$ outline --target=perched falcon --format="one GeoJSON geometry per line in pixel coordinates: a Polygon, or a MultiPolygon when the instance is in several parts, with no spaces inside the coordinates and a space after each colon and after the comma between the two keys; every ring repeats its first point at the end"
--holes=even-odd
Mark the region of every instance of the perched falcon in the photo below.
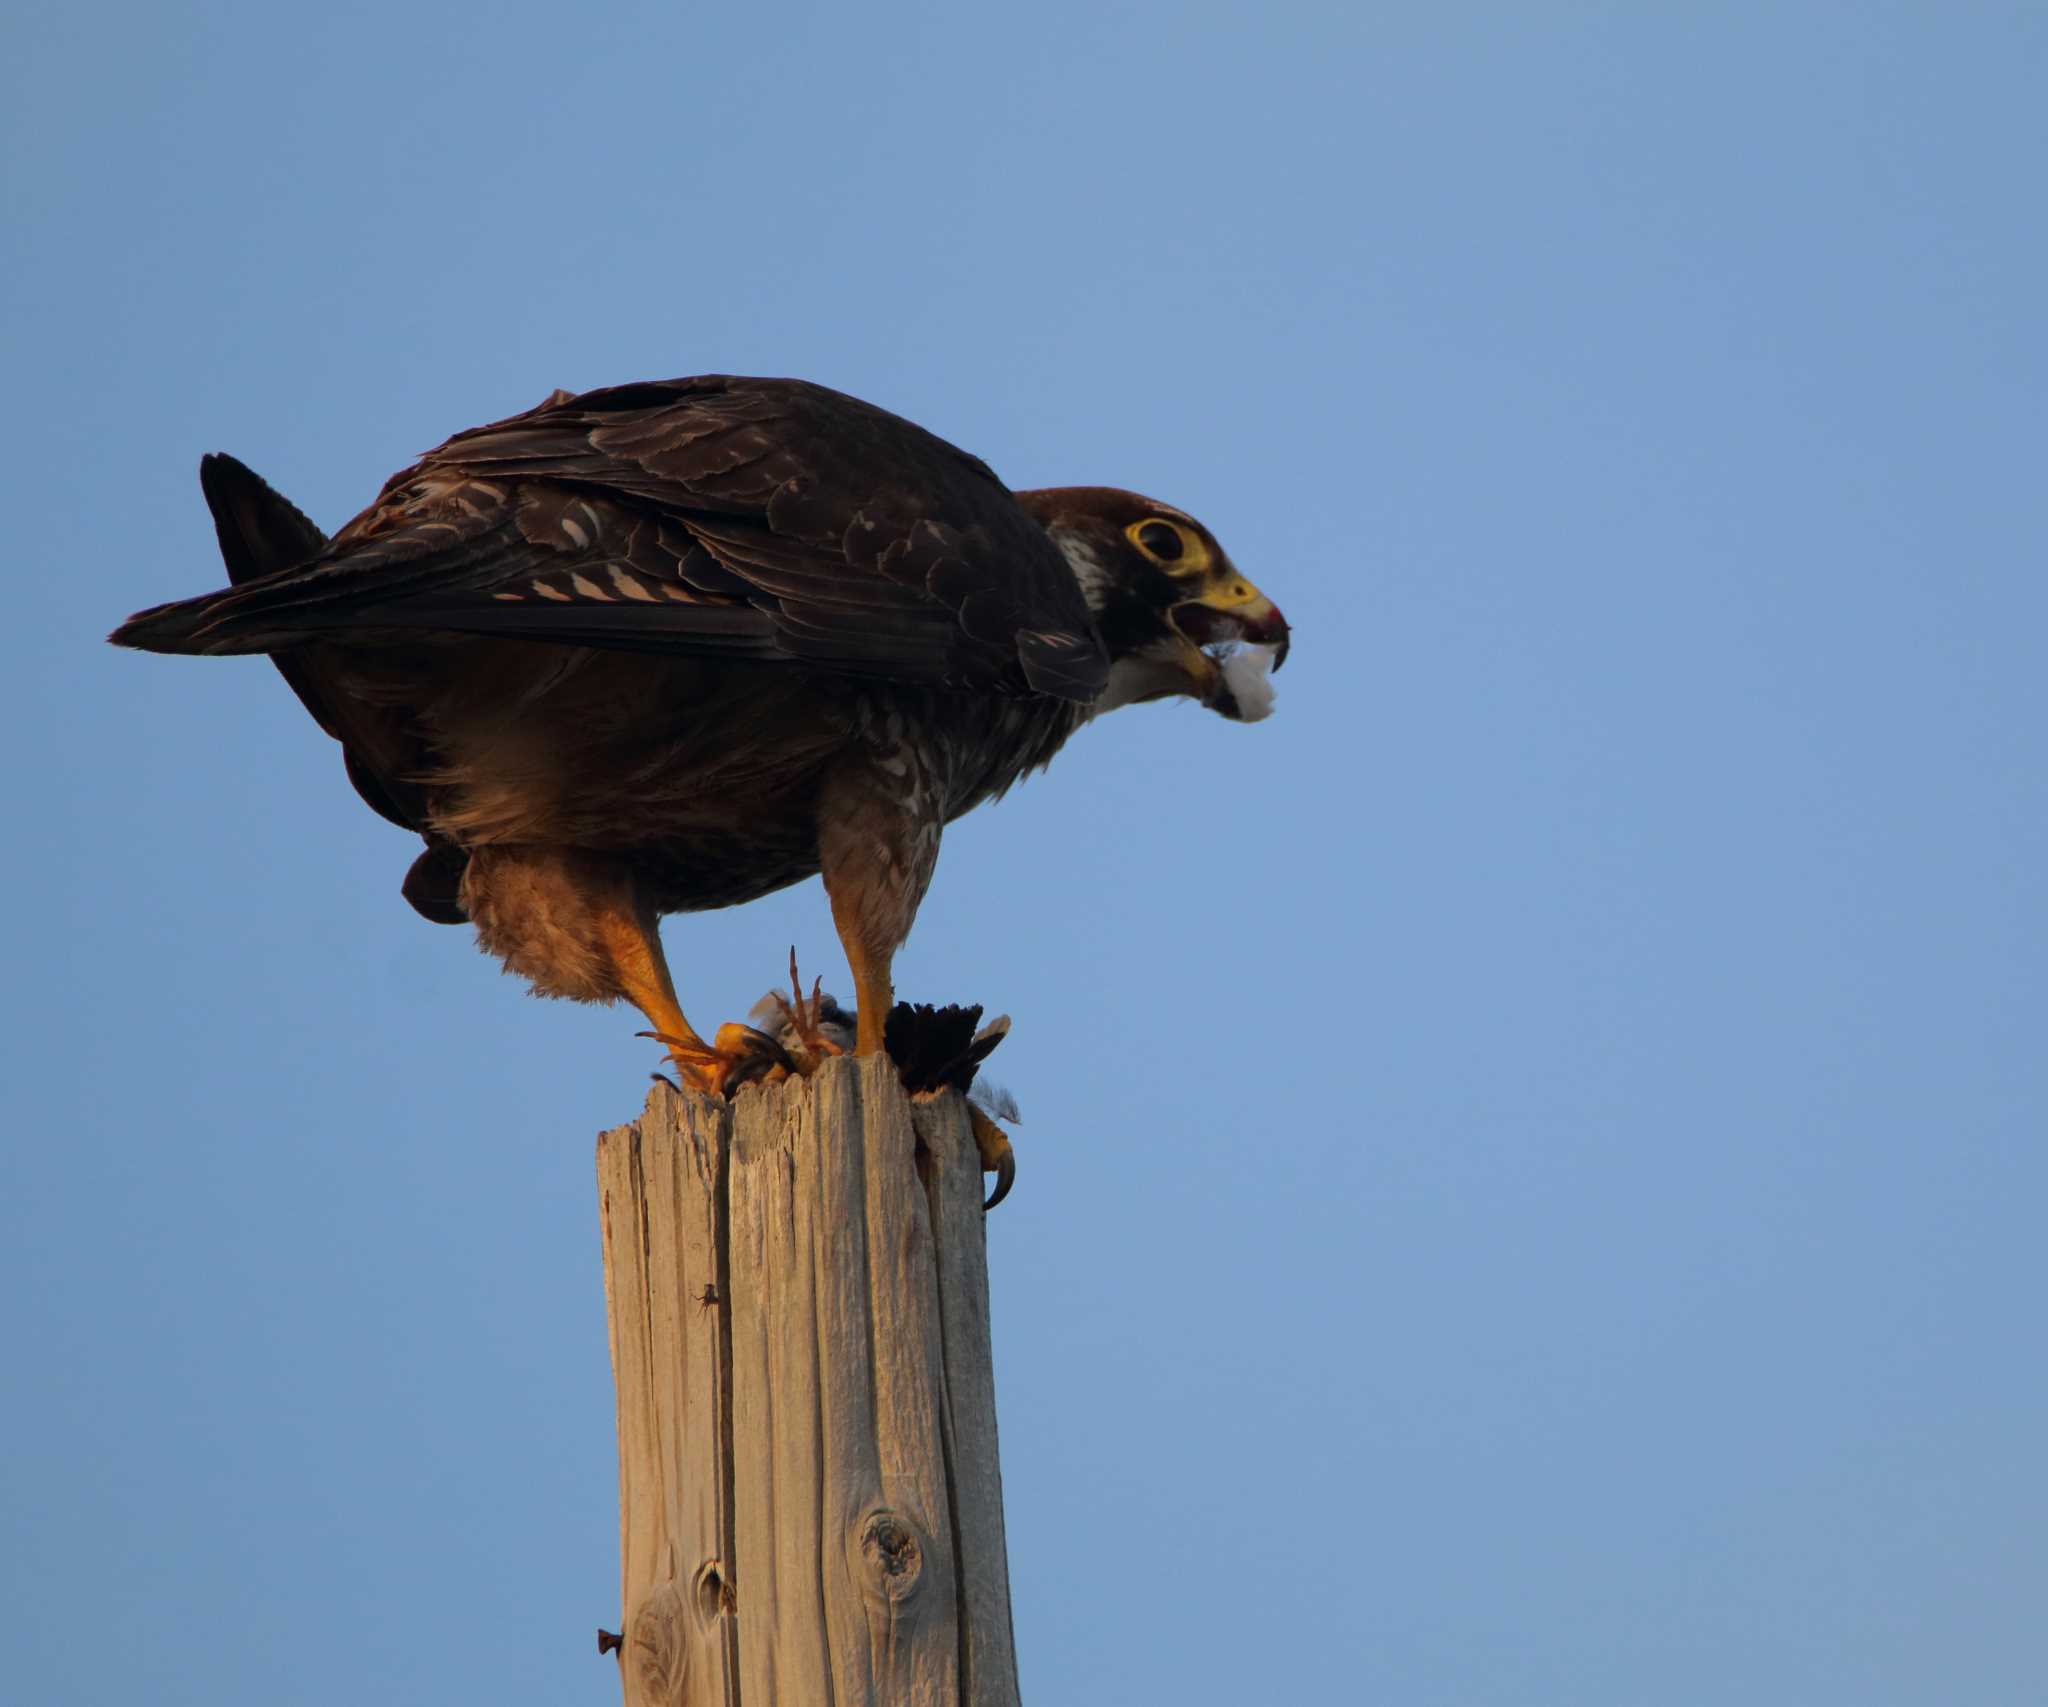
{"type": "Polygon", "coordinates": [[[680,1010],[656,931],[661,915],[742,903],[821,872],[854,980],[858,1054],[880,1050],[893,999],[891,966],[931,877],[943,825],[1045,764],[1080,724],[1119,704],[1185,694],[1236,720],[1264,714],[1267,666],[1285,658],[1288,625],[1200,524],[1176,508],[1108,487],[1012,492],[980,460],[880,408],[803,381],[709,376],[554,394],[528,412],[459,434],[400,474],[331,540],[238,461],[209,455],[200,469],[232,587],[137,613],[111,636],[117,644],[166,653],[269,654],[319,724],[342,744],[350,779],[374,810],[425,838],[403,892],[429,920],[474,923],[481,945],[547,996],[635,1003],[688,1081],[717,1093],[757,1058],[758,1032],[732,1025],[705,1042],[680,1010]]]}

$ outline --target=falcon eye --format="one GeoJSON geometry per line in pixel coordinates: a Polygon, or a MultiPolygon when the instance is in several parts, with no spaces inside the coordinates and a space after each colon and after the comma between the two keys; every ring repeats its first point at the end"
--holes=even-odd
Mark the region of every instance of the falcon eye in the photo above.
{"type": "Polygon", "coordinates": [[[1146,556],[1157,562],[1166,563],[1178,562],[1185,554],[1186,546],[1182,530],[1173,523],[1155,518],[1137,523],[1126,533],[1146,556]]]}

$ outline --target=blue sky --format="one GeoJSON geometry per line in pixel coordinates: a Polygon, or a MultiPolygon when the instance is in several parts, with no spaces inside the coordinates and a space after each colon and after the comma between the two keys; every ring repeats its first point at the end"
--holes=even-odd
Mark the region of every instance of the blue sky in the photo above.
{"type": "MultiPolygon", "coordinates": [[[[220,583],[195,462],[232,450],[332,528],[420,449],[565,387],[714,370],[805,375],[878,401],[985,455],[1013,484],[1124,483],[1199,513],[1296,625],[1276,718],[1240,729],[1186,707],[1128,710],[1081,735],[1048,775],[953,828],[898,984],[1016,1017],[994,1070],[1023,1104],[1019,1190],[990,1226],[1004,1461],[1023,1686],[1031,1701],[1878,1704],[2038,1699],[2048,1672],[2048,1381],[2039,1352],[2048,1125],[2042,913],[2048,249],[2039,220],[2048,16],[2031,6],[1115,6],[83,7],[28,0],[1,26],[9,514],[8,1134],[1,1194],[0,1673],[24,1703],[615,1700],[590,1632],[616,1620],[615,1482],[590,1140],[637,1110],[651,1057],[632,1014],[541,1003],[398,899],[407,841],[353,798],[331,747],[265,663],[119,655],[98,638],[129,609],[220,583]]],[[[817,885],[667,928],[691,1015],[737,1016],[798,952],[845,988],[817,885]]]]}

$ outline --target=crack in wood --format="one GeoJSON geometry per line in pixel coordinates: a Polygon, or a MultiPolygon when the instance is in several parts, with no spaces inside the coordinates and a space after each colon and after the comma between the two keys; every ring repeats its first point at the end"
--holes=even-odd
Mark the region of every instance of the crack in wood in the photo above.
{"type": "Polygon", "coordinates": [[[657,1088],[640,1122],[602,1137],[598,1156],[613,1359],[619,1394],[622,1592],[633,1662],[620,1668],[628,1707],[689,1700],[735,1707],[855,1700],[1013,1707],[1017,1698],[996,1448],[979,1158],[960,1098],[949,1093],[913,1110],[885,1061],[829,1061],[814,1079],[745,1092],[733,1106],[657,1088]]]}

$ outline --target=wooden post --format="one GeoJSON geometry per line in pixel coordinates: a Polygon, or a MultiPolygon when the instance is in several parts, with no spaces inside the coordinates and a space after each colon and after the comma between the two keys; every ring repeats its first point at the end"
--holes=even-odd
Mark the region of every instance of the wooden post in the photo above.
{"type": "Polygon", "coordinates": [[[733,1105],[656,1086],[639,1121],[599,1137],[598,1166],[611,1349],[618,1396],[623,1618],[620,1651],[626,1707],[758,1707],[906,1703],[1014,1707],[1018,1700],[998,1463],[979,1159],[961,1096],[910,1099],[886,1057],[829,1060],[812,1079],[742,1092],[733,1105]]]}

